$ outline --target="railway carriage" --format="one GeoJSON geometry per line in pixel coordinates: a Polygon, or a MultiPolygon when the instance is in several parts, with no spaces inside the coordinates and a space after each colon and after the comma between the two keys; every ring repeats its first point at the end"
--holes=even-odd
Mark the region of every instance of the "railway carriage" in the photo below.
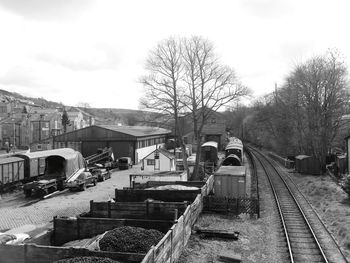
{"type": "Polygon", "coordinates": [[[201,162],[208,163],[213,163],[215,167],[216,166],[218,162],[218,143],[213,141],[208,141],[210,142],[205,142],[201,147],[201,162]]]}

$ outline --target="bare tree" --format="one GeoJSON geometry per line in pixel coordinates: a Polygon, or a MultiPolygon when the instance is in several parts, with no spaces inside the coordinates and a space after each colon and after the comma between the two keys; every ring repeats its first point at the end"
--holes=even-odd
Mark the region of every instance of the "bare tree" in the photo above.
{"type": "Polygon", "coordinates": [[[175,124],[175,143],[177,138],[178,139],[182,149],[184,167],[189,175],[185,150],[185,146],[182,139],[183,135],[178,125],[180,116],[183,106],[180,101],[180,97],[183,96],[183,91],[180,86],[180,80],[183,73],[182,50],[181,41],[174,38],[170,38],[163,41],[154,49],[150,53],[146,64],[146,68],[149,73],[148,75],[141,78],[141,82],[145,88],[145,96],[140,101],[141,107],[161,113],[168,116],[174,120],[175,124]]]}
{"type": "Polygon", "coordinates": [[[203,38],[195,36],[189,39],[184,39],[183,44],[184,75],[185,91],[183,103],[191,114],[193,125],[193,130],[197,145],[197,156],[193,178],[197,178],[200,159],[201,139],[203,128],[205,124],[212,114],[225,106],[232,101],[244,96],[248,94],[248,89],[240,84],[234,72],[230,67],[221,65],[214,51],[214,47],[211,42],[203,38]]]}
{"type": "Polygon", "coordinates": [[[325,157],[331,146],[340,126],[342,116],[348,103],[348,88],[347,69],[344,63],[335,52],[330,51],[326,55],[314,57],[303,64],[297,66],[289,78],[289,85],[295,90],[295,94],[299,103],[298,108],[300,109],[299,114],[295,117],[303,121],[303,125],[304,129],[301,135],[304,137],[308,147],[305,150],[309,153],[315,155],[323,164],[325,161],[325,157]]]}
{"type": "Polygon", "coordinates": [[[254,119],[251,120],[260,134],[254,137],[263,138],[264,146],[269,146],[281,153],[287,153],[286,149],[291,152],[313,155],[324,165],[327,154],[332,146],[341,126],[343,115],[349,112],[349,100],[347,68],[335,51],[330,51],[324,55],[317,56],[297,65],[294,70],[290,72],[283,86],[269,95],[269,99],[258,109],[254,119]],[[276,145],[269,145],[270,141],[276,145]]]}
{"type": "Polygon", "coordinates": [[[154,111],[161,112],[173,118],[175,123],[175,132],[182,148],[184,166],[188,173],[185,146],[183,142],[183,131],[178,124],[181,116],[185,114],[190,115],[193,125],[193,130],[195,138],[197,142],[197,155],[195,169],[192,179],[197,177],[200,158],[200,152],[202,132],[205,124],[212,114],[223,108],[232,101],[248,94],[248,89],[240,84],[233,70],[226,66],[221,65],[218,58],[214,52],[214,47],[209,41],[199,37],[193,37],[189,39],[177,39],[171,38],[164,41],[159,44],[156,49],[151,52],[147,61],[146,68],[149,74],[141,79],[145,89],[145,96],[140,102],[143,107],[154,111]]]}

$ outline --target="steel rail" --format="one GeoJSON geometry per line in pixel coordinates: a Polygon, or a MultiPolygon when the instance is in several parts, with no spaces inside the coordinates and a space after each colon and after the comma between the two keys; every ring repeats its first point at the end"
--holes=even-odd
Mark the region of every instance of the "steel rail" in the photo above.
{"type": "Polygon", "coordinates": [[[255,186],[256,188],[256,195],[258,202],[258,218],[260,218],[260,201],[259,186],[259,182],[257,174],[256,163],[254,158],[253,157],[251,152],[244,146],[244,150],[247,154],[249,159],[250,159],[250,164],[251,162],[252,168],[253,178],[255,178],[256,182],[255,186]]]}
{"type": "MultiPolygon", "coordinates": [[[[319,215],[312,206],[308,199],[305,196],[299,189],[298,187],[292,178],[288,175],[287,176],[291,182],[295,187],[299,194],[304,198],[306,202],[314,213],[319,221],[322,225],[325,230],[331,238],[335,245],[337,247],[345,262],[349,262],[348,261],[345,256],[340,247],[336,241],[334,237],[330,232],[324,223],[321,219],[319,215]]],[[[278,167],[284,167],[279,164],[279,163],[274,160],[272,161],[277,164],[278,167]]]]}
{"type": "MultiPolygon", "coordinates": [[[[289,255],[291,262],[294,263],[294,261],[291,246],[289,237],[286,225],[284,219],[284,218],[280,204],[279,199],[276,192],[275,188],[269,176],[267,176],[269,183],[273,193],[281,220],[282,221],[283,229],[286,239],[289,255]]],[[[266,168],[262,163],[262,161],[253,153],[252,152],[252,156],[256,156],[255,157],[259,162],[264,170],[266,175],[268,175],[267,169],[266,168]]]]}
{"type": "MultiPolygon", "coordinates": [[[[325,263],[329,263],[329,262],[316,236],[306,216],[287,183],[280,173],[274,166],[268,158],[267,158],[261,153],[255,149],[251,148],[249,149],[252,149],[261,156],[262,156],[265,161],[266,161],[279,177],[282,181],[285,187],[288,191],[300,213],[312,236],[314,241],[317,245],[317,247],[325,263]]],[[[276,192],[269,174],[265,166],[266,164],[264,165],[260,158],[259,159],[255,153],[254,154],[261,164],[266,174],[272,189],[274,193],[275,199],[278,204],[279,211],[283,225],[287,241],[289,253],[291,258],[291,262],[294,262],[294,257],[292,247],[290,243],[290,240],[288,232],[289,232],[284,221],[285,221],[282,210],[280,208],[279,199],[276,192]]]]}

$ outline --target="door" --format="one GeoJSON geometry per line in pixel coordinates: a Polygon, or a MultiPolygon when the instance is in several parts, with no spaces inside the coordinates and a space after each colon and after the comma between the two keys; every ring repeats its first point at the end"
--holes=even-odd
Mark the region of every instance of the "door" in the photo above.
{"type": "Polygon", "coordinates": [[[97,153],[97,151],[99,148],[103,148],[107,147],[107,142],[105,141],[93,141],[89,142],[86,141],[82,142],[81,148],[82,152],[81,152],[84,157],[86,157],[97,153]]]}

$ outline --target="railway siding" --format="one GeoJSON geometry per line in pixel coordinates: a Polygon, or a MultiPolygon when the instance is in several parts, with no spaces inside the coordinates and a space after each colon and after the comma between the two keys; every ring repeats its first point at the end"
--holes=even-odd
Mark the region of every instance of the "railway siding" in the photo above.
{"type": "Polygon", "coordinates": [[[272,167],[277,165],[273,163],[261,154],[254,150],[255,155],[265,168],[265,172],[269,174],[271,178],[271,182],[275,187],[276,195],[279,196],[281,213],[284,218],[285,231],[289,236],[291,259],[292,262],[309,262],[315,260],[315,262],[347,262],[336,243],[326,228],[304,196],[299,192],[295,185],[286,174],[284,170],[279,167],[276,169],[272,167]],[[302,213],[304,213],[312,230],[310,231],[303,218],[298,213],[297,204],[292,201],[291,195],[295,195],[295,199],[301,208],[302,213]],[[281,180],[277,176],[277,175],[286,180],[286,182],[290,188],[291,196],[287,194],[286,187],[282,185],[281,180]],[[315,242],[313,235],[317,237],[315,242]],[[319,250],[319,245],[323,249],[319,250]]]}
{"type": "Polygon", "coordinates": [[[339,247],[333,237],[328,230],[326,226],[312,206],[308,201],[305,196],[301,193],[292,179],[288,175],[284,169],[278,166],[277,168],[288,184],[296,199],[302,208],[304,213],[311,225],[316,236],[317,236],[321,246],[330,262],[347,262],[344,257],[339,247]]]}

